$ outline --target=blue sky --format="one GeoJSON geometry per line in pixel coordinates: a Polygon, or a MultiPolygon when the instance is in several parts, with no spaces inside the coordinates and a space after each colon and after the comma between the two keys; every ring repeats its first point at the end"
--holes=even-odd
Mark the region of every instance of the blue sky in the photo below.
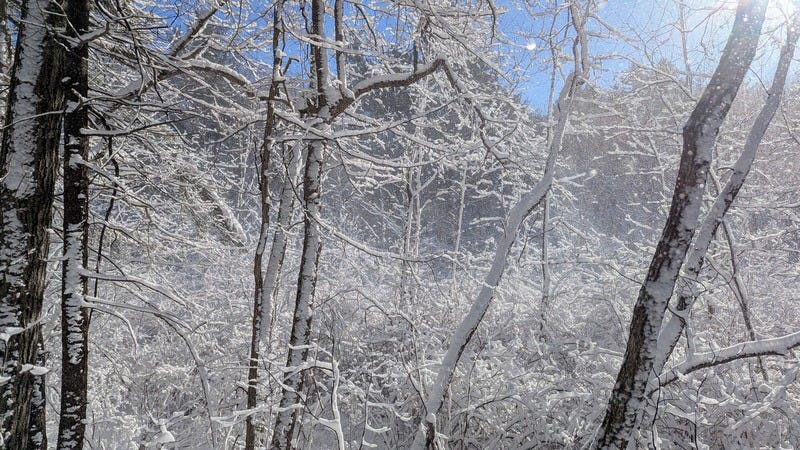
{"type": "MultiPolygon", "coordinates": [[[[606,37],[592,37],[590,44],[590,53],[598,62],[592,75],[598,84],[608,86],[613,85],[618,75],[630,67],[632,60],[648,66],[663,60],[670,61],[681,70],[685,70],[677,25],[679,20],[678,0],[611,0],[599,2],[598,16],[610,26],[618,30],[627,40],[612,36],[597,20],[590,23],[590,30],[607,35],[606,37]]],[[[513,40],[521,54],[515,58],[522,63],[528,57],[526,73],[520,75],[521,82],[516,90],[530,105],[543,112],[546,108],[550,81],[546,48],[548,43],[537,37],[549,29],[549,22],[531,17],[529,13],[515,6],[514,1],[502,1],[500,5],[508,11],[501,19],[500,26],[513,40]],[[524,45],[534,45],[536,50],[523,50],[524,45]]],[[[687,7],[686,24],[691,31],[687,46],[692,72],[703,75],[713,71],[717,57],[725,43],[734,15],[736,1],[707,0],[703,1],[683,0],[687,7]]],[[[765,39],[761,58],[751,68],[751,82],[759,78],[766,82],[770,79],[779,46],[765,39]]],[[[778,39],[783,39],[785,32],[780,26],[786,19],[779,9],[794,9],[800,0],[773,0],[765,30],[772,33],[778,39]]],[[[556,25],[564,25],[566,14],[556,25]]]]}

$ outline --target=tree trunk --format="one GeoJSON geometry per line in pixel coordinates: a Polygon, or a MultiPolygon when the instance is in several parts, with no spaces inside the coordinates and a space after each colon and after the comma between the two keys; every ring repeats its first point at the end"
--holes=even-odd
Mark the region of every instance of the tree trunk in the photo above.
{"type": "MultiPolygon", "coordinates": [[[[420,198],[421,194],[420,171],[419,167],[409,167],[405,176],[405,187],[406,215],[403,234],[403,256],[410,258],[418,256],[419,244],[421,205],[420,198]]],[[[414,308],[417,290],[416,264],[409,260],[402,260],[401,265],[400,290],[400,308],[414,308]]],[[[419,156],[416,151],[412,157],[412,161],[416,163],[419,156]]]]}
{"type": "MultiPolygon", "coordinates": [[[[257,387],[259,379],[258,369],[262,328],[264,298],[267,294],[264,288],[262,263],[268,235],[269,217],[269,194],[267,168],[269,161],[269,146],[266,142],[262,145],[267,148],[262,150],[261,159],[262,168],[259,180],[261,200],[261,221],[259,235],[253,263],[254,289],[254,298],[251,328],[250,352],[248,362],[247,408],[253,410],[257,405],[257,387]]],[[[252,411],[246,420],[245,449],[250,450],[255,449],[257,433],[252,411]]]]}
{"type": "Polygon", "coordinates": [[[66,5],[65,11],[69,24],[67,32],[71,42],[77,42],[65,52],[63,75],[67,82],[65,89],[67,111],[64,118],[64,175],[63,214],[64,252],[62,284],[62,355],[61,408],[57,449],[83,449],[86,425],[87,397],[89,313],[83,302],[87,291],[87,279],[84,273],[88,264],[88,183],[87,166],[89,139],[80,131],[88,125],[88,112],[84,102],[88,94],[88,44],[79,40],[79,36],[89,31],[89,6],[86,0],[69,0],[66,5]]]}
{"type": "Polygon", "coordinates": [[[60,130],[60,111],[63,106],[63,91],[61,85],[61,50],[48,31],[58,20],[58,14],[50,14],[49,0],[26,0],[21,3],[21,19],[17,25],[16,53],[12,71],[0,157],[0,339],[0,358],[3,382],[0,386],[0,435],[4,448],[25,449],[46,447],[45,438],[37,424],[42,424],[44,415],[42,354],[40,345],[41,333],[39,321],[42,308],[49,243],[48,228],[51,222],[60,130]]]}
{"type": "MultiPolygon", "coordinates": [[[[320,225],[317,221],[321,216],[321,184],[323,157],[325,141],[315,137],[309,144],[305,165],[303,188],[304,233],[303,246],[299,272],[295,305],[286,366],[286,372],[279,411],[273,430],[272,447],[277,449],[292,448],[294,438],[299,429],[299,423],[303,408],[303,394],[305,374],[303,366],[306,361],[311,341],[313,306],[322,241],[320,225]]],[[[316,90],[316,99],[315,106],[317,119],[313,126],[324,131],[334,116],[331,112],[327,92],[330,83],[327,51],[324,45],[311,45],[314,86],[316,90]]],[[[325,14],[326,2],[322,0],[311,0],[311,34],[315,42],[325,42],[325,14]]]]}
{"type": "MultiPolygon", "coordinates": [[[[781,51],[773,82],[768,92],[767,100],[748,134],[743,151],[733,167],[733,172],[724,186],[719,192],[702,225],[691,251],[686,259],[684,271],[692,281],[697,278],[702,270],[704,258],[724,216],[736,197],[746,178],[754,160],[761,141],[773,117],[780,105],[788,72],[800,32],[800,18],[796,18],[788,27],[787,40],[781,51]]],[[[654,367],[654,373],[659,375],[676,345],[684,329],[686,317],[694,303],[695,298],[688,287],[680,291],[675,310],[662,329],[658,341],[659,345],[654,367]]]]}
{"type": "MultiPolygon", "coordinates": [[[[305,400],[302,395],[305,379],[303,366],[307,358],[311,341],[313,305],[322,240],[320,225],[316,222],[321,212],[320,194],[321,190],[322,161],[324,146],[324,142],[320,140],[310,142],[305,167],[303,201],[305,215],[303,248],[286,368],[287,372],[280,404],[280,411],[275,423],[272,448],[294,448],[293,440],[303,408],[302,404],[305,400]]],[[[322,1],[315,0],[315,4],[322,1]]]]}
{"type": "Polygon", "coordinates": [[[626,351],[608,406],[595,447],[621,449],[628,448],[646,399],[646,390],[657,352],[658,336],[666,308],[696,229],[716,137],[754,57],[766,8],[766,1],[742,0],[739,5],[732,31],[717,68],[683,130],[683,149],[671,207],[667,221],[633,311],[626,351]]]}
{"type": "MultiPolygon", "coordinates": [[[[262,295],[260,307],[260,317],[258,321],[259,329],[257,336],[260,341],[267,340],[266,351],[269,352],[271,347],[269,336],[273,305],[278,286],[278,281],[288,242],[286,231],[291,225],[292,216],[294,211],[295,195],[295,184],[298,177],[297,170],[300,160],[300,152],[296,149],[284,150],[284,160],[288,163],[287,172],[283,181],[276,225],[266,269],[263,274],[262,282],[260,287],[262,295]]],[[[248,426],[252,427],[253,449],[257,437],[251,414],[248,418],[248,426]]],[[[248,397],[248,408],[255,408],[257,404],[254,394],[251,407],[251,399],[248,397]]],[[[257,376],[256,372],[250,374],[257,376]]]]}
{"type": "MultiPolygon", "coordinates": [[[[39,376],[35,376],[33,380],[33,389],[31,401],[31,413],[29,425],[29,433],[28,450],[43,450],[47,449],[46,410],[46,391],[45,374],[39,376]]],[[[40,367],[45,367],[47,356],[44,346],[44,340],[42,334],[41,328],[39,328],[37,355],[37,361],[36,365],[40,367]]]]}
{"type": "MultiPolygon", "coordinates": [[[[247,408],[251,410],[257,407],[257,388],[259,380],[258,367],[260,355],[260,346],[264,337],[265,322],[271,314],[263,311],[271,305],[271,293],[273,288],[266,286],[263,271],[263,257],[268,236],[270,204],[269,169],[271,155],[274,144],[276,122],[275,103],[279,95],[282,60],[282,52],[280,48],[283,30],[282,14],[284,1],[279,1],[274,4],[272,45],[273,61],[273,74],[269,93],[264,134],[260,155],[261,171],[259,175],[259,189],[261,205],[261,220],[259,236],[254,259],[253,271],[254,281],[254,300],[251,331],[250,355],[248,362],[247,408]]],[[[257,433],[254,415],[250,413],[246,420],[245,450],[253,450],[256,446],[257,433]]]]}

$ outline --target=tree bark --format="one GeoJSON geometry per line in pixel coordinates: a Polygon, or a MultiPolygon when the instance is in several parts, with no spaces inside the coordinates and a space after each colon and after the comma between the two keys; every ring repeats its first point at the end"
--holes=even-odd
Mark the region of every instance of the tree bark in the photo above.
{"type": "MultiPolygon", "coordinates": [[[[768,92],[768,97],[747,137],[742,153],[733,166],[733,172],[724,186],[719,192],[700,229],[691,251],[686,259],[684,271],[692,281],[698,277],[703,266],[704,258],[720,224],[743,184],[755,159],[758,148],[765,133],[781,102],[787,76],[800,31],[800,18],[796,18],[788,27],[787,40],[781,51],[773,82],[768,92]]],[[[673,313],[660,332],[658,342],[659,346],[653,371],[656,375],[660,373],[678,342],[685,326],[686,317],[694,303],[695,298],[688,286],[680,291],[673,313]]]]}
{"type": "Polygon", "coordinates": [[[762,0],[742,0],[739,4],[731,34],[716,70],[683,130],[683,151],[669,215],[634,308],[626,351],[609,403],[595,448],[626,449],[630,443],[646,399],[646,390],[658,348],[658,336],[666,308],[696,229],[716,137],[753,59],[764,20],[767,2],[762,0]]]}
{"type": "Polygon", "coordinates": [[[286,365],[286,374],[279,412],[275,423],[272,448],[281,449],[295,448],[293,441],[298,430],[299,420],[303,409],[302,404],[305,400],[302,394],[304,389],[305,373],[304,366],[310,349],[312,328],[313,306],[322,241],[320,226],[317,220],[321,212],[320,196],[321,192],[320,180],[322,172],[322,161],[324,142],[320,140],[310,142],[306,162],[304,178],[303,202],[305,215],[303,247],[288,355],[286,365]]]}
{"type": "MultiPolygon", "coordinates": [[[[263,338],[266,315],[264,309],[270,305],[271,293],[272,289],[264,286],[263,259],[268,237],[270,205],[269,168],[272,150],[274,146],[276,119],[275,106],[279,93],[281,79],[282,53],[280,47],[283,31],[283,1],[279,1],[274,4],[273,17],[273,34],[272,38],[273,72],[267,104],[267,109],[263,141],[259,157],[261,168],[259,176],[259,190],[261,206],[261,221],[259,235],[253,263],[254,289],[254,299],[251,332],[250,354],[248,364],[247,408],[253,410],[258,405],[257,388],[259,380],[258,367],[260,355],[260,348],[263,338]]],[[[250,413],[246,419],[245,449],[252,450],[256,447],[257,432],[254,415],[250,413]]]]}
{"type": "MultiPolygon", "coordinates": [[[[318,138],[309,143],[305,166],[303,185],[304,237],[297,287],[293,320],[286,366],[287,371],[281,396],[280,407],[273,430],[272,448],[279,449],[293,448],[302,410],[305,373],[303,366],[307,358],[311,341],[313,306],[322,242],[321,230],[317,219],[321,217],[321,184],[323,157],[325,142],[318,138]]],[[[322,45],[312,45],[313,80],[316,91],[315,109],[317,118],[313,126],[324,132],[332,118],[327,93],[330,82],[327,49],[322,45]]],[[[317,42],[325,42],[325,14],[326,2],[322,0],[311,0],[311,34],[317,42]]]]}
{"type": "Polygon", "coordinates": [[[64,53],[63,74],[65,81],[66,112],[64,118],[64,153],[63,234],[64,238],[62,272],[62,355],[61,406],[57,449],[83,449],[86,425],[87,397],[89,310],[84,305],[84,299],[87,292],[87,279],[84,273],[88,264],[88,179],[86,162],[88,158],[89,138],[80,131],[88,125],[88,112],[84,102],[88,95],[88,43],[80,41],[80,36],[89,31],[89,6],[86,0],[69,0],[66,4],[65,11],[69,24],[66,28],[69,48],[64,53]]]}
{"type": "Polygon", "coordinates": [[[26,0],[21,2],[21,19],[17,26],[16,52],[13,66],[5,120],[5,128],[0,149],[0,339],[0,358],[2,382],[0,386],[0,438],[5,449],[46,448],[46,438],[37,425],[43,423],[44,414],[42,353],[40,349],[41,332],[39,323],[42,307],[49,242],[48,229],[51,222],[61,117],[60,112],[63,106],[63,91],[61,85],[61,51],[49,31],[58,21],[58,13],[53,13],[49,0],[26,0]]]}

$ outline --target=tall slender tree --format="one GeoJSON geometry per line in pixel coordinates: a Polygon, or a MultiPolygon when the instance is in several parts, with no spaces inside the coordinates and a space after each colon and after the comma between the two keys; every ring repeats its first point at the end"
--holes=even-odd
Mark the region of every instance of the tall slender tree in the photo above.
{"type": "Polygon", "coordinates": [[[85,103],[88,96],[88,43],[81,38],[89,31],[89,3],[85,0],[69,0],[65,6],[67,21],[63,70],[65,85],[66,112],[64,117],[63,242],[61,325],[62,343],[61,408],[57,448],[62,449],[78,449],[83,448],[86,425],[89,313],[84,301],[87,290],[86,268],[88,261],[88,201],[89,195],[87,169],[89,138],[82,131],[88,124],[88,112],[85,103]]]}
{"type": "MultiPolygon", "coordinates": [[[[269,234],[270,210],[270,161],[274,149],[277,122],[276,107],[283,78],[282,70],[283,52],[281,45],[283,38],[283,8],[284,0],[278,0],[273,6],[273,25],[272,46],[273,68],[268,97],[264,134],[258,158],[260,169],[258,176],[260,203],[260,223],[258,241],[256,247],[253,265],[254,287],[254,297],[251,332],[250,351],[248,363],[247,407],[252,410],[257,407],[257,389],[259,378],[258,370],[259,364],[260,348],[271,313],[272,294],[278,273],[276,263],[271,256],[273,250],[277,250],[274,243],[268,260],[267,274],[264,273],[263,262],[269,234]]],[[[246,420],[245,449],[254,449],[256,445],[257,433],[254,413],[250,412],[246,420]]],[[[281,210],[284,206],[282,201],[281,210]]]]}
{"type": "Polygon", "coordinates": [[[62,51],[53,34],[62,17],[56,5],[47,0],[26,0],[20,3],[21,12],[16,39],[16,49],[12,71],[0,156],[0,355],[3,382],[0,386],[0,444],[5,448],[46,448],[46,438],[43,427],[45,407],[41,345],[41,317],[49,241],[48,228],[51,222],[63,100],[62,77],[62,51]]]}
{"type": "Polygon", "coordinates": [[[696,230],[716,137],[754,57],[766,11],[767,0],[740,0],[732,31],[715,72],[683,129],[683,150],[668,218],[634,308],[625,355],[609,403],[599,436],[595,444],[596,448],[627,448],[646,400],[646,390],[657,352],[658,337],[667,305],[696,230]]]}
{"type": "MultiPolygon", "coordinates": [[[[320,137],[309,142],[304,168],[302,207],[305,213],[303,246],[297,288],[286,366],[289,371],[285,380],[280,405],[281,411],[278,415],[273,429],[272,448],[291,448],[295,446],[292,442],[298,425],[301,409],[294,406],[303,401],[302,396],[305,375],[301,366],[307,359],[311,335],[313,302],[316,286],[320,254],[322,249],[322,237],[318,220],[321,214],[321,183],[323,156],[325,142],[320,137]]],[[[328,98],[329,66],[326,47],[321,44],[312,45],[313,80],[316,90],[314,106],[330,119],[330,102],[328,98]]],[[[318,42],[324,42],[325,36],[326,1],[322,0],[311,0],[311,33],[318,42]]],[[[323,130],[328,127],[326,121],[320,120],[315,126],[323,130]]]]}

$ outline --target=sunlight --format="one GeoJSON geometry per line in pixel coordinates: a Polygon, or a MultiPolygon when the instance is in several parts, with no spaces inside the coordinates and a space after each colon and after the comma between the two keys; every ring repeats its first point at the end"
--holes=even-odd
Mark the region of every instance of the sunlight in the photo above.
{"type": "Polygon", "coordinates": [[[790,16],[794,13],[797,8],[798,4],[798,0],[771,0],[769,8],[772,10],[771,12],[780,14],[786,17],[790,16]]]}
{"type": "Polygon", "coordinates": [[[800,3],[800,0],[770,0],[767,12],[767,23],[780,23],[787,22],[797,10],[800,3]]]}
{"type": "MultiPolygon", "coordinates": [[[[770,0],[768,6],[768,20],[785,19],[789,18],[800,6],[800,0],[770,0]]],[[[724,0],[716,3],[718,5],[723,5],[732,9],[735,9],[738,2],[735,0],[724,0]]]]}

